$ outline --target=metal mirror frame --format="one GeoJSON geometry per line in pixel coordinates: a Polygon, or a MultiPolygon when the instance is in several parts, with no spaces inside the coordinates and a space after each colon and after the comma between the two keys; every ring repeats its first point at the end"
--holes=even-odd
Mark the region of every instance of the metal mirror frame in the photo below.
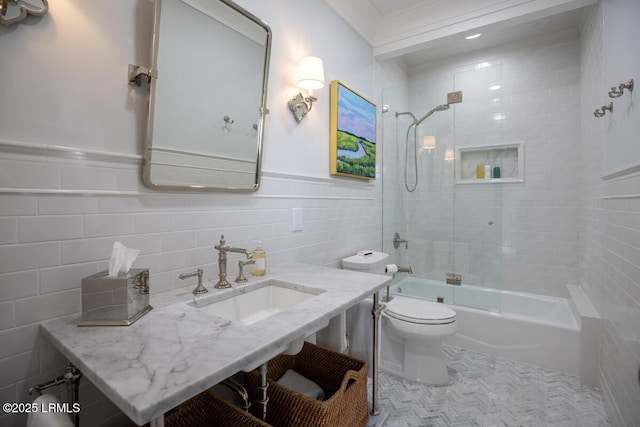
{"type": "MultiPolygon", "coordinates": [[[[260,185],[263,141],[264,137],[264,127],[265,117],[269,112],[266,105],[272,34],[270,27],[262,20],[230,0],[217,0],[264,29],[266,38],[264,54],[262,84],[262,91],[260,101],[259,116],[257,134],[257,152],[254,187],[224,187],[204,186],[195,184],[191,185],[178,185],[154,184],[151,180],[151,155],[153,136],[155,89],[157,74],[158,43],[160,28],[161,0],[156,0],[154,15],[154,23],[151,62],[151,68],[137,67],[145,71],[139,71],[135,78],[139,79],[141,74],[147,74],[150,92],[147,119],[145,147],[143,165],[143,181],[146,186],[155,190],[174,191],[178,190],[198,192],[228,192],[249,193],[257,191],[260,185]]],[[[135,74],[137,70],[132,70],[130,64],[130,84],[132,80],[131,72],[135,74]]]]}

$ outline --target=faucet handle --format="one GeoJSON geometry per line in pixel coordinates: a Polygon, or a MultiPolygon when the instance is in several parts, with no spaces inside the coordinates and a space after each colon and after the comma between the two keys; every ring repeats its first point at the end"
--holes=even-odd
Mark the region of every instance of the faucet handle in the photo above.
{"type": "Polygon", "coordinates": [[[409,241],[400,237],[399,233],[395,233],[394,236],[393,241],[393,245],[395,249],[399,249],[398,248],[401,243],[404,243],[405,245],[405,249],[408,249],[408,243],[409,241]]]}
{"type": "Polygon", "coordinates": [[[178,276],[182,280],[192,277],[197,276],[198,280],[198,282],[197,286],[192,292],[197,295],[207,293],[208,291],[203,285],[202,280],[203,274],[203,270],[199,267],[195,272],[187,273],[183,273],[178,276]]]}
{"type": "Polygon", "coordinates": [[[234,282],[239,283],[244,283],[248,281],[248,279],[244,276],[243,271],[243,267],[248,264],[255,264],[255,260],[249,257],[248,256],[246,260],[239,260],[238,265],[239,269],[239,273],[237,277],[234,281],[234,282]]]}

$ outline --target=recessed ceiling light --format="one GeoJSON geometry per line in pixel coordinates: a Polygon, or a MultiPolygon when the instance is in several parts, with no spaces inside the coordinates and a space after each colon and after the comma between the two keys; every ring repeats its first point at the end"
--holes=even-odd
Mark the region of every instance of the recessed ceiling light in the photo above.
{"type": "Polygon", "coordinates": [[[501,86],[499,85],[492,85],[494,86],[490,86],[489,89],[490,90],[497,90],[501,88],[501,86]]]}
{"type": "Polygon", "coordinates": [[[465,37],[465,39],[470,40],[475,39],[481,36],[481,33],[477,33],[477,34],[470,35],[465,37]]]}

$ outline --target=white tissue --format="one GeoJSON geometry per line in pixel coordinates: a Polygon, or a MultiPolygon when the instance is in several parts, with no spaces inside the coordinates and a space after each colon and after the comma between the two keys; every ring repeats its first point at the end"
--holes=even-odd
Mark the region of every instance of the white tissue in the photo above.
{"type": "Polygon", "coordinates": [[[27,421],[27,427],[73,427],[74,425],[69,416],[65,412],[48,411],[49,404],[60,404],[60,402],[55,396],[48,394],[43,394],[35,399],[33,403],[41,410],[29,413],[27,421]]]}
{"type": "Polygon", "coordinates": [[[398,266],[395,264],[389,264],[385,266],[385,273],[390,274],[396,274],[398,271],[398,266]]]}
{"type": "Polygon", "coordinates": [[[116,241],[114,243],[108,269],[109,277],[116,277],[119,275],[128,273],[133,263],[137,257],[140,251],[136,249],[127,248],[121,243],[116,241]]]}

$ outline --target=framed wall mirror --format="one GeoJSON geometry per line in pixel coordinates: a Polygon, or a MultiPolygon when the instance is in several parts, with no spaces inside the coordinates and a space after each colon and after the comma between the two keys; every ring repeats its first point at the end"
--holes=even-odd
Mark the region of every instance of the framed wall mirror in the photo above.
{"type": "Polygon", "coordinates": [[[229,0],[156,0],[152,61],[149,82],[150,95],[143,172],[143,180],[148,187],[163,190],[222,191],[248,192],[256,191],[260,183],[264,120],[266,113],[266,95],[272,30],[264,22],[229,0]]]}

